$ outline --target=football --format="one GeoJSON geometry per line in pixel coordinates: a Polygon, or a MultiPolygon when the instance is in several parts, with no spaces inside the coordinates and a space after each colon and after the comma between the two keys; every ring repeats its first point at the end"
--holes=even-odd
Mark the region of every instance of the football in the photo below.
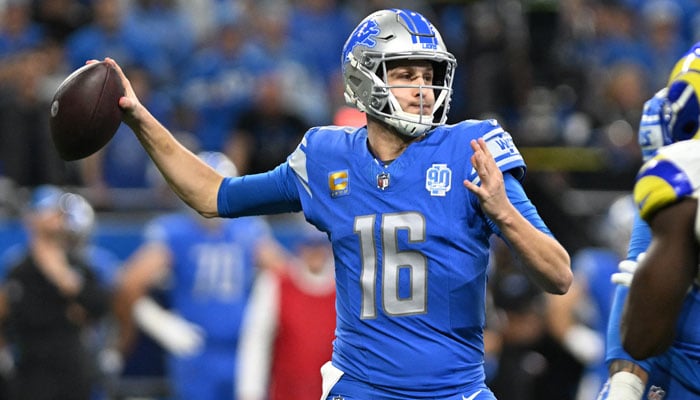
{"type": "Polygon", "coordinates": [[[62,159],[66,161],[71,161],[84,158],[96,152],[109,142],[116,132],[121,123],[122,111],[118,105],[119,98],[124,95],[124,88],[117,72],[113,66],[103,61],[85,65],[71,73],[58,87],[51,102],[50,115],[50,130],[54,146],[62,159]]]}

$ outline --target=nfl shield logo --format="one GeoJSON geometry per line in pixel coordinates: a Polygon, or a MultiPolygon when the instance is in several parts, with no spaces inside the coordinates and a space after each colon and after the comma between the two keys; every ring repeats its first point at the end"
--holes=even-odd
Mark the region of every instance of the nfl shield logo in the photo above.
{"type": "Polygon", "coordinates": [[[390,176],[387,172],[383,172],[377,175],[377,187],[382,190],[386,189],[389,185],[390,180],[390,176]]]}

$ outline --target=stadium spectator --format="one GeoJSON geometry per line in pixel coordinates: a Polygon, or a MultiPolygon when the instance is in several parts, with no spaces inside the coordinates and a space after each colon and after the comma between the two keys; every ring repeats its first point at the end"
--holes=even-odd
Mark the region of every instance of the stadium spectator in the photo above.
{"type": "Polygon", "coordinates": [[[225,147],[226,153],[234,162],[242,174],[267,172],[283,162],[294,150],[300,142],[304,132],[310,127],[301,116],[295,113],[283,99],[283,77],[287,70],[279,70],[261,77],[252,99],[251,105],[236,118],[236,122],[225,147]]]}
{"type": "Polygon", "coordinates": [[[45,38],[43,26],[35,22],[32,18],[30,3],[28,0],[10,0],[4,8],[0,8],[0,60],[11,57],[15,54],[23,51],[37,49],[45,38]]]}
{"type": "Polygon", "coordinates": [[[52,64],[49,59],[51,52],[44,51],[44,47],[34,50],[17,53],[7,65],[7,79],[0,82],[0,174],[12,179],[18,186],[33,188],[41,184],[70,185],[80,184],[80,175],[77,165],[64,162],[60,159],[50,136],[49,121],[50,98],[45,97],[47,79],[52,64]]]}
{"type": "Polygon", "coordinates": [[[322,386],[320,368],[331,356],[335,325],[335,300],[334,267],[330,243],[325,235],[304,224],[294,230],[295,236],[291,244],[294,256],[282,271],[262,271],[256,280],[242,325],[238,353],[237,399],[242,400],[281,400],[285,399],[316,400],[320,398],[322,386]]]}
{"type": "Polygon", "coordinates": [[[177,90],[178,100],[186,111],[190,112],[189,124],[181,127],[196,135],[203,151],[224,151],[225,141],[240,114],[257,89],[260,77],[270,69],[271,62],[253,45],[255,41],[249,36],[251,22],[243,15],[239,15],[235,8],[223,8],[217,18],[217,29],[212,41],[207,42],[193,54],[185,66],[180,86],[177,90]]]}
{"type": "Polygon", "coordinates": [[[489,289],[493,297],[494,313],[500,314],[502,322],[491,333],[499,333],[500,342],[494,356],[496,366],[489,384],[497,399],[518,400],[551,400],[574,399],[583,370],[583,365],[565,346],[548,324],[547,295],[529,280],[518,260],[512,256],[508,247],[501,239],[495,237],[492,241],[492,258],[490,262],[489,289]]]}
{"type": "Polygon", "coordinates": [[[72,33],[90,23],[92,15],[92,10],[93,2],[88,2],[81,0],[37,0],[32,2],[33,19],[44,28],[46,36],[52,41],[63,45],[65,41],[72,33]]]}
{"type": "Polygon", "coordinates": [[[85,257],[81,227],[90,216],[91,208],[85,207],[86,201],[75,194],[67,193],[57,187],[42,185],[34,191],[25,216],[30,241],[25,252],[15,254],[14,261],[5,272],[0,295],[0,306],[2,322],[15,359],[14,390],[18,400],[89,400],[98,386],[95,360],[92,350],[85,342],[85,333],[109,312],[110,292],[100,280],[90,263],[98,260],[85,257]]]}
{"type": "Polygon", "coordinates": [[[91,5],[93,17],[90,23],[83,26],[72,33],[66,38],[65,45],[67,62],[71,70],[82,67],[87,59],[107,56],[118,57],[126,65],[136,64],[139,60],[137,52],[140,45],[131,38],[125,28],[125,4],[120,0],[95,0],[91,5]]]}
{"type": "Polygon", "coordinates": [[[130,0],[125,12],[123,29],[130,41],[138,45],[135,49],[138,64],[142,66],[148,73],[153,82],[152,86],[159,91],[171,87],[181,76],[181,70],[186,64],[189,58],[196,49],[192,23],[177,5],[175,0],[130,0]]]}
{"type": "Polygon", "coordinates": [[[277,101],[282,103],[285,108],[297,115],[309,125],[314,125],[327,120],[331,112],[332,105],[328,88],[324,82],[316,78],[314,71],[307,66],[305,62],[314,49],[301,43],[295,42],[289,34],[290,7],[283,7],[275,2],[266,6],[257,6],[253,16],[256,26],[260,28],[257,40],[253,41],[252,45],[270,64],[270,74],[276,74],[281,89],[277,101]],[[301,100],[296,94],[300,91],[310,94],[301,100]]]}

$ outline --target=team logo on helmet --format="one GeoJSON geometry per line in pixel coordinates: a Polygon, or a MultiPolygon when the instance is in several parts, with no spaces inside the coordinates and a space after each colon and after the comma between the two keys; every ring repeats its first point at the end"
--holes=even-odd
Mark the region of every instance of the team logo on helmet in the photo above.
{"type": "Polygon", "coordinates": [[[689,139],[696,135],[700,129],[700,100],[698,90],[700,90],[700,74],[692,71],[681,75],[669,85],[667,97],[669,104],[664,116],[668,115],[670,119],[668,126],[671,138],[673,142],[689,139]]]}
{"type": "Polygon", "coordinates": [[[377,23],[374,19],[370,19],[358,26],[353,33],[345,47],[345,50],[343,56],[343,61],[347,60],[350,54],[356,46],[361,45],[371,48],[375,47],[377,43],[374,37],[381,33],[377,23]]]}

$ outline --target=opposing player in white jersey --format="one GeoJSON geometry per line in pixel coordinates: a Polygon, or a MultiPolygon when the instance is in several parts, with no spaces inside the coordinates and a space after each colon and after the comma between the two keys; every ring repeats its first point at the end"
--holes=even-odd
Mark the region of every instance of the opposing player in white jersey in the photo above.
{"type": "Polygon", "coordinates": [[[490,235],[497,234],[507,242],[534,281],[547,292],[565,294],[573,280],[568,254],[547,228],[521,186],[525,165],[510,135],[493,120],[482,121],[470,120],[446,126],[455,62],[434,26],[421,15],[410,10],[388,9],[372,13],[350,34],[341,56],[347,102],[366,113],[367,125],[360,128],[332,126],[311,128],[285,163],[266,173],[235,178],[223,178],[187,150],[139,103],[125,76],[126,95],[119,100],[125,119],[176,193],[203,216],[234,217],[253,214],[304,211],[305,219],[330,237],[336,266],[337,322],[332,361],[324,366],[324,399],[419,399],[478,400],[495,398],[484,382],[484,350],[485,294],[490,235]]]}
{"type": "MultiPolygon", "coordinates": [[[[649,223],[652,235],[651,243],[644,258],[640,262],[632,280],[622,320],[621,331],[623,347],[636,359],[644,359],[664,353],[665,364],[660,367],[669,374],[665,389],[671,399],[699,398],[700,394],[700,303],[698,272],[700,229],[700,213],[698,209],[698,194],[700,190],[700,136],[696,133],[693,139],[676,143],[659,149],[657,155],[645,164],[640,171],[634,190],[634,196],[643,219],[649,223]]],[[[700,92],[700,72],[693,71],[680,78],[692,92],[695,111],[694,128],[696,132],[700,126],[700,110],[698,101],[700,92]]]]}
{"type": "MultiPolygon", "coordinates": [[[[629,242],[627,260],[620,264],[621,271],[612,277],[618,285],[609,321],[606,356],[609,367],[610,379],[599,396],[599,400],[610,399],[626,400],[659,397],[664,393],[669,398],[694,398],[700,395],[700,369],[689,367],[700,354],[687,343],[700,345],[691,329],[692,323],[685,322],[678,334],[679,342],[666,351],[653,357],[636,359],[623,348],[620,333],[620,329],[623,307],[627,297],[628,288],[637,265],[636,261],[647,249],[651,241],[651,231],[646,221],[637,215],[629,242]]],[[[645,161],[653,159],[659,147],[673,143],[683,143],[697,134],[700,123],[700,43],[693,46],[676,64],[670,75],[668,85],[647,102],[640,126],[640,143],[645,161]]],[[[661,186],[664,180],[656,177],[654,171],[644,182],[658,181],[661,186]]],[[[693,316],[692,312],[684,311],[681,317],[684,321],[693,316]]],[[[692,308],[693,297],[688,295],[686,309],[692,308]]],[[[668,178],[675,179],[671,174],[668,178]]],[[[648,205],[655,207],[660,204],[648,205]]]]}

